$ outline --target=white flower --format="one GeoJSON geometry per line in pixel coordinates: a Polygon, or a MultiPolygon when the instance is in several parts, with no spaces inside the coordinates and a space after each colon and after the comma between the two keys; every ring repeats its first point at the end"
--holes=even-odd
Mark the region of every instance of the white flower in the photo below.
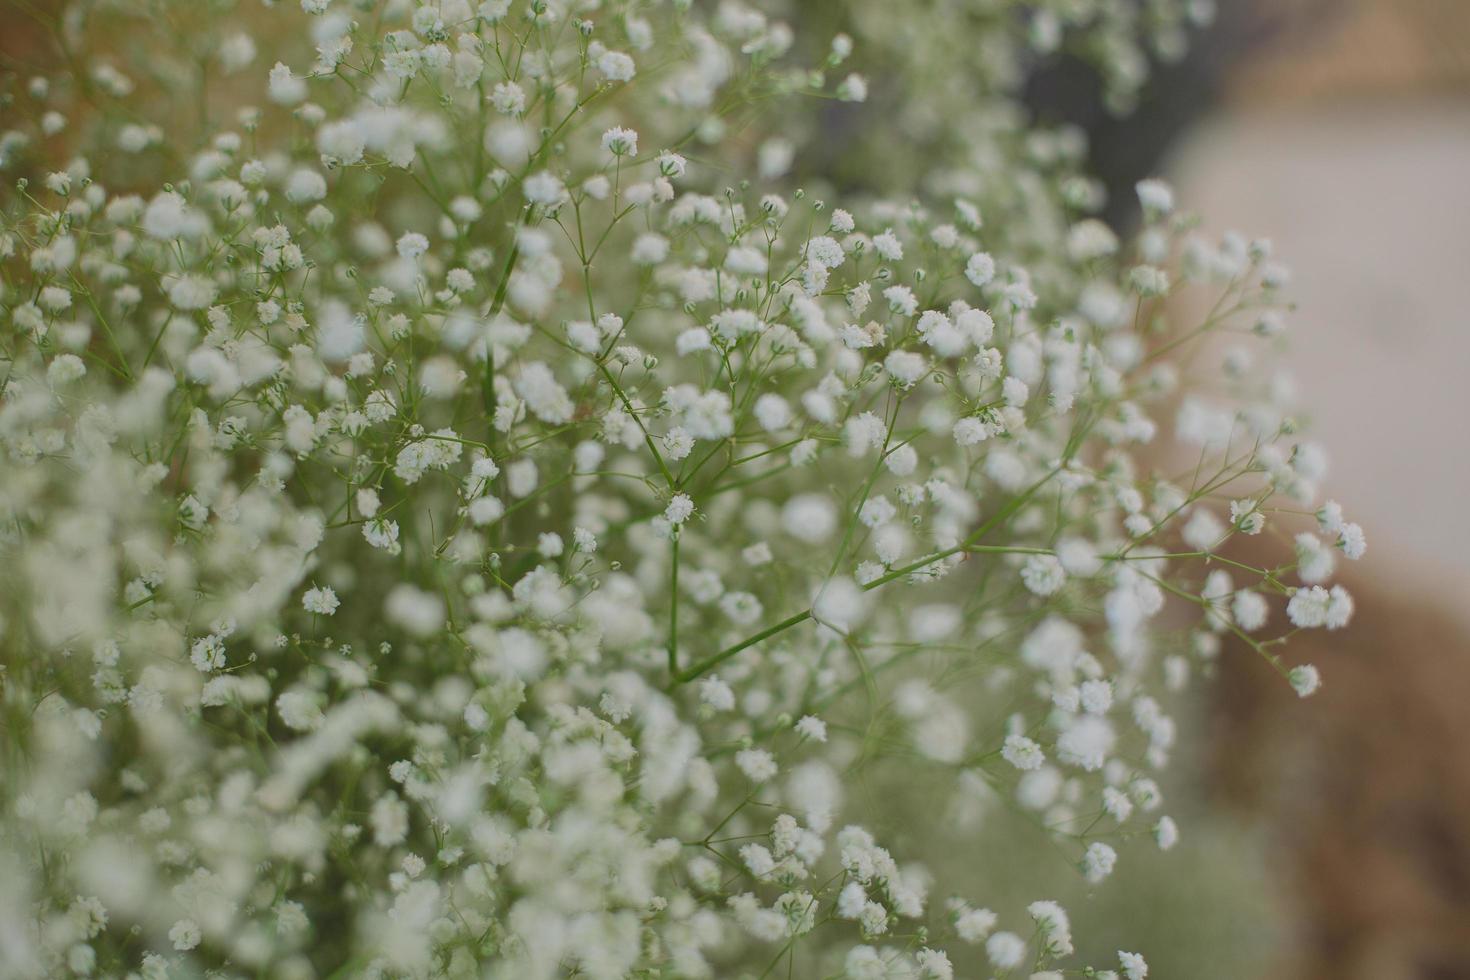
{"type": "Polygon", "coordinates": [[[694,512],[694,503],[688,494],[680,493],[672,497],[664,512],[664,518],[674,525],[682,525],[694,512]]]}
{"type": "Polygon", "coordinates": [[[635,74],[635,65],[633,59],[624,53],[615,51],[606,51],[597,59],[596,68],[609,82],[626,82],[631,81],[635,74]]]}
{"type": "Polygon", "coordinates": [[[306,690],[293,689],[282,693],[276,700],[276,707],[283,724],[294,731],[312,731],[318,728],[325,718],[316,697],[306,690]]]}
{"type": "Polygon", "coordinates": [[[1346,522],[1341,525],[1335,545],[1351,560],[1360,560],[1366,551],[1366,539],[1362,528],[1356,523],[1346,522]]]}
{"type": "Polygon", "coordinates": [[[1149,973],[1147,964],[1141,955],[1134,953],[1118,951],[1119,962],[1126,980],[1145,980],[1149,973]]]}
{"type": "Polygon", "coordinates": [[[1321,682],[1320,675],[1317,669],[1311,665],[1302,665],[1289,669],[1288,678],[1290,684],[1299,697],[1305,698],[1311,696],[1319,689],[1321,682]]]}
{"type": "Polygon", "coordinates": [[[786,502],[781,511],[782,525],[788,534],[808,544],[818,544],[828,539],[837,528],[837,516],[830,500],[823,495],[812,493],[796,495],[786,502]]]}
{"type": "Polygon", "coordinates": [[[735,275],[752,276],[759,276],[764,275],[768,267],[768,263],[765,253],[753,247],[745,246],[736,246],[727,251],[724,265],[727,270],[735,275]]]}
{"type": "Polygon", "coordinates": [[[1045,755],[1041,747],[1031,739],[1017,734],[1007,735],[1002,750],[1002,758],[1019,770],[1028,771],[1039,769],[1045,761],[1045,755]]]}
{"type": "Polygon", "coordinates": [[[1066,537],[1059,540],[1056,545],[1056,556],[1069,576],[1084,578],[1089,578],[1097,574],[1102,568],[1102,562],[1097,553],[1097,548],[1089,541],[1076,537],[1066,537]]]}
{"type": "Polygon", "coordinates": [[[523,184],[523,193],[528,201],[545,205],[555,204],[565,195],[566,191],[562,182],[554,175],[546,171],[542,171],[528,176],[523,184]]]}
{"type": "Polygon", "coordinates": [[[363,524],[363,536],[370,545],[375,548],[389,551],[396,554],[399,549],[398,539],[399,535],[399,527],[396,521],[376,519],[370,520],[363,524]]]}
{"type": "Polygon", "coordinates": [[[1257,592],[1243,590],[1236,593],[1231,607],[1232,615],[1237,626],[1244,631],[1251,632],[1261,628],[1265,624],[1269,610],[1268,604],[1265,598],[1257,592]]]}
{"type": "Polygon", "coordinates": [[[739,849],[742,862],[750,873],[758,879],[768,878],[776,868],[776,862],[768,849],[762,845],[753,843],[744,845],[739,849]]]}
{"type": "Polygon", "coordinates": [[[171,927],[168,933],[168,937],[174,949],[180,951],[188,951],[197,947],[202,939],[200,928],[194,920],[185,918],[178,921],[171,927]]]}
{"type": "Polygon", "coordinates": [[[180,310],[189,311],[203,309],[213,302],[218,292],[213,282],[200,276],[190,275],[175,279],[169,286],[169,297],[173,305],[180,310]]]}
{"type": "Polygon", "coordinates": [[[996,267],[994,259],[988,253],[978,252],[971,255],[966,263],[965,274],[971,283],[978,287],[982,287],[986,285],[994,278],[996,267]]]}
{"type": "Polygon", "coordinates": [[[971,944],[983,941],[993,930],[998,920],[997,914],[988,909],[974,909],[963,906],[955,917],[955,930],[962,940],[971,944]]]}
{"type": "Polygon", "coordinates": [[[542,362],[534,362],[523,366],[514,383],[515,390],[526,402],[531,411],[540,419],[550,424],[561,424],[569,420],[573,414],[574,406],[567,392],[556,380],[549,367],[542,362]]]}
{"type": "Polygon", "coordinates": [[[1030,555],[1022,566],[1021,577],[1027,589],[1039,596],[1049,596],[1060,590],[1066,581],[1066,573],[1059,559],[1052,554],[1030,555]]]}
{"type": "Polygon", "coordinates": [[[429,247],[429,241],[425,235],[415,232],[406,232],[397,240],[396,249],[399,255],[407,259],[416,259],[426,253],[429,247]]]}
{"type": "Polygon", "coordinates": [[[916,383],[928,370],[928,363],[922,354],[901,350],[894,350],[888,354],[884,361],[884,367],[887,372],[896,382],[905,387],[909,387],[916,383]]]}
{"type": "Polygon", "coordinates": [[[1148,265],[1139,265],[1130,270],[1128,282],[1130,287],[1142,297],[1151,297],[1162,296],[1170,291],[1170,280],[1167,272],[1159,267],[1148,265]]]}
{"type": "Polygon", "coordinates": [[[630,257],[635,264],[643,266],[651,266],[660,264],[666,260],[670,251],[670,243],[664,236],[654,233],[643,233],[634,242],[630,257]]]}
{"type": "Polygon", "coordinates": [[[524,112],[526,104],[526,97],[524,91],[520,85],[512,81],[505,81],[496,84],[493,89],[489,98],[494,108],[499,112],[506,115],[518,116],[524,112]]]}
{"type": "Polygon", "coordinates": [[[1174,196],[1172,188],[1166,183],[1157,179],[1146,179],[1136,183],[1136,191],[1140,202],[1146,211],[1161,215],[1166,214],[1173,210],[1174,204],[1174,196]]]}
{"type": "Polygon", "coordinates": [[[362,158],[366,143],[366,133],[359,123],[352,119],[344,119],[325,125],[317,132],[317,148],[322,155],[342,165],[350,165],[359,162],[362,158]]]}
{"type": "Polygon", "coordinates": [[[325,178],[317,171],[303,167],[293,171],[287,181],[285,192],[288,200],[297,204],[302,204],[320,200],[326,196],[328,190],[325,178]]]}
{"type": "MultiPolygon", "coordinates": [[[[0,169],[23,175],[0,230],[0,496],[19,516],[0,538],[0,623],[24,632],[27,668],[2,675],[8,701],[38,706],[16,761],[0,837],[65,874],[5,861],[6,888],[44,913],[35,928],[13,929],[23,975],[290,972],[319,938],[366,974],[468,976],[489,936],[498,976],[710,976],[737,942],[799,947],[796,967],[861,980],[953,980],[957,968],[936,938],[972,945],[966,973],[1052,980],[1080,969],[1065,908],[1033,901],[1008,932],[992,910],[1017,907],[999,878],[974,899],[935,894],[933,823],[982,817],[997,791],[1066,847],[1092,882],[1116,872],[1115,838],[1147,830],[1165,851],[1179,838],[1150,773],[1170,762],[1193,702],[1170,697],[1223,653],[1230,631],[1262,636],[1282,595],[1281,630],[1345,627],[1355,602],[1332,578],[1336,563],[1367,557],[1364,531],[1321,495],[1327,457],[1282,415],[1289,393],[1259,339],[1281,330],[1286,276],[1265,240],[1197,235],[1163,184],[1142,182],[1143,230],[1128,242],[1099,220],[1100,189],[1077,175],[1085,146],[1012,111],[1017,83],[924,86],[905,61],[977,51],[1004,65],[1067,42],[1117,60],[1148,41],[1131,22],[1041,10],[1022,33],[1006,18],[925,18],[884,0],[852,0],[851,37],[807,38],[795,5],[471,0],[373,4],[296,0],[251,14],[248,34],[206,3],[182,39],[160,31],[145,52],[115,43],[104,17],[67,22],[76,51],[109,54],[19,80],[0,139],[0,169]],[[867,765],[925,783],[919,822],[890,841],[839,820],[867,765]],[[862,118],[869,154],[812,144],[832,103],[766,97],[802,89],[859,102],[878,90],[844,66],[862,40],[885,107],[862,118]],[[212,123],[196,141],[190,86],[139,85],[159,67],[188,62],[200,44],[212,123]],[[1265,515],[1317,514],[1280,556],[1233,540],[1265,529],[1265,515]],[[1231,296],[1206,322],[1157,301],[1178,283],[1231,296]],[[1170,483],[1141,461],[1167,436],[1199,456],[1170,483]],[[1235,338],[1220,362],[1195,356],[1217,331],[1235,338]],[[966,138],[915,139],[938,124],[966,138]]],[[[1112,102],[1134,99],[1142,73],[1103,65],[1112,102]]],[[[1322,680],[1302,665],[1284,671],[1304,697],[1322,680]]],[[[1120,952],[1129,980],[1147,966],[1120,952]]]]}
{"type": "Polygon", "coordinates": [[[1116,851],[1110,846],[1101,842],[1094,842],[1087,847],[1082,863],[1083,872],[1089,881],[1096,883],[1105,879],[1111,875],[1116,865],[1117,857],[1116,851]]]}
{"type": "Polygon", "coordinates": [[[304,593],[302,599],[303,608],[312,614],[329,616],[335,613],[339,606],[339,601],[334,590],[328,587],[313,587],[304,593]]]}
{"type": "Polygon", "coordinates": [[[801,736],[816,742],[823,743],[827,742],[827,726],[822,720],[810,715],[805,715],[797,722],[795,729],[801,736]]]}
{"type": "Polygon", "coordinates": [[[69,308],[72,303],[72,297],[70,291],[58,286],[47,286],[40,292],[39,303],[45,309],[54,313],[60,312],[69,308]]]}
{"type": "Polygon", "coordinates": [[[1084,681],[1080,688],[1080,704],[1083,710],[1091,714],[1105,714],[1113,704],[1113,687],[1107,680],[1099,679],[1084,681]]]}
{"type": "Polygon", "coordinates": [[[911,316],[917,311],[918,301],[912,290],[905,286],[898,285],[884,289],[883,296],[888,302],[891,311],[902,316],[911,316]]]}
{"type": "Polygon", "coordinates": [[[604,132],[602,138],[602,144],[605,151],[615,157],[636,156],[638,144],[638,135],[636,131],[621,127],[614,127],[604,132]]]}
{"type": "Polygon", "coordinates": [[[956,443],[963,447],[974,446],[986,440],[991,434],[990,426],[982,419],[972,416],[967,416],[956,421],[952,428],[952,434],[956,443]]]}
{"type": "Polygon", "coordinates": [[[700,683],[700,700],[715,711],[728,711],[733,709],[735,705],[735,695],[731,688],[716,675],[711,674],[700,683]]]}
{"type": "Polygon", "coordinates": [[[47,381],[54,387],[64,386],[78,380],[86,374],[86,368],[84,362],[77,356],[73,354],[61,354],[54,358],[47,367],[47,381]]]}
{"type": "Polygon", "coordinates": [[[403,582],[393,588],[387,597],[384,608],[387,618],[401,627],[410,634],[421,637],[429,636],[444,624],[445,607],[441,597],[403,582]]]}
{"type": "Polygon", "coordinates": [[[304,100],[307,93],[305,81],[292,75],[291,68],[278,61],[269,72],[269,95],[272,101],[285,105],[293,105],[304,100]]]}
{"type": "Polygon", "coordinates": [[[1258,534],[1264,527],[1265,522],[1264,515],[1260,512],[1258,502],[1248,499],[1232,501],[1230,505],[1231,524],[1242,533],[1249,535],[1258,534]]]}
{"type": "Polygon", "coordinates": [[[999,970],[1009,970],[1018,967],[1023,961],[1026,955],[1028,946],[1024,939],[1012,932],[998,932],[991,935],[986,941],[986,954],[992,966],[999,970]]]}
{"type": "Polygon", "coordinates": [[[868,95],[868,85],[866,79],[861,75],[854,73],[848,75],[839,85],[836,91],[837,96],[840,100],[852,102],[865,102],[868,95]]]}
{"type": "Polygon", "coordinates": [[[921,970],[920,977],[926,980],[953,980],[954,974],[952,965],[947,955],[943,951],[926,948],[919,950],[915,957],[921,970]]]}
{"type": "Polygon", "coordinates": [[[882,258],[891,261],[898,261],[902,259],[904,254],[903,246],[891,229],[873,237],[874,248],[882,258]]]}
{"type": "Polygon", "coordinates": [[[772,755],[768,751],[757,749],[746,749],[736,753],[735,760],[738,767],[752,782],[761,783],[770,781],[778,773],[778,767],[772,755]]]}
{"type": "Polygon", "coordinates": [[[1067,956],[1074,952],[1069,917],[1061,905],[1053,901],[1042,900],[1030,903],[1027,908],[1028,913],[1036,924],[1050,955],[1057,956],[1067,956]]]}
{"type": "Polygon", "coordinates": [[[1331,596],[1327,589],[1317,586],[1302,589],[1297,589],[1288,601],[1287,614],[1293,625],[1303,628],[1320,627],[1326,625],[1328,609],[1331,602],[1331,596]]]}

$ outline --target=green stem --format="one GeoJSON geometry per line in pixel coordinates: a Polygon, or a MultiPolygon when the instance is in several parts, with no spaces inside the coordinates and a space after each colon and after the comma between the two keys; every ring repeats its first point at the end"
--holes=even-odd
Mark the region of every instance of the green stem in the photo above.
{"type": "MultiPolygon", "coordinates": [[[[930,555],[906,566],[894,570],[862,586],[863,591],[869,591],[959,553],[973,549],[980,538],[1008,519],[1025,505],[1061,471],[1060,465],[1050,471],[1023,493],[1007,503],[998,513],[978,528],[961,544],[930,555]]],[[[686,683],[700,676],[719,664],[750,647],[812,618],[813,610],[809,607],[706,658],[675,674],[672,686],[686,683]]]]}
{"type": "Polygon", "coordinates": [[[678,615],[679,593],[678,583],[679,569],[679,528],[672,529],[671,542],[670,609],[670,621],[667,657],[671,679],[678,678],[678,615]]]}

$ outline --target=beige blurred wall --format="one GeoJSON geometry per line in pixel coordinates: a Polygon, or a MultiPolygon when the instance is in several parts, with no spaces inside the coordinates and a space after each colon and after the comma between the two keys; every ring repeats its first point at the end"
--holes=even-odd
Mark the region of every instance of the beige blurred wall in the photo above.
{"type": "Polygon", "coordinates": [[[1368,531],[1373,577],[1422,587],[1470,608],[1470,0],[1359,0],[1327,30],[1296,30],[1234,76],[1226,108],[1183,143],[1170,167],[1182,201],[1205,217],[1206,229],[1269,237],[1295,275],[1289,293],[1300,307],[1290,321],[1287,365],[1298,380],[1301,404],[1311,410],[1312,433],[1329,447],[1334,464],[1330,490],[1368,531]]]}
{"type": "MultiPolygon", "coordinates": [[[[1297,378],[1299,402],[1334,461],[1329,490],[1367,530],[1370,549],[1364,561],[1345,569],[1359,610],[1347,631],[1298,635],[1287,655],[1322,667],[1325,688],[1307,703],[1297,701],[1243,648],[1227,650],[1215,699],[1216,782],[1264,822],[1274,884],[1291,909],[1281,961],[1268,980],[1412,980],[1470,978],[1470,690],[1470,0],[1341,0],[1341,18],[1311,20],[1234,77],[1228,104],[1180,146],[1168,170],[1186,207],[1205,216],[1206,229],[1269,237],[1294,274],[1285,364],[1297,378]]],[[[1306,8],[1322,0],[1220,0],[1306,8]]]]}
{"type": "MultiPolygon", "coordinates": [[[[1278,256],[1294,271],[1289,294],[1300,307],[1290,319],[1287,364],[1299,382],[1301,403],[1311,410],[1312,433],[1329,447],[1334,463],[1331,491],[1369,532],[1371,556],[1419,566],[1426,560],[1470,581],[1470,102],[1438,98],[1229,113],[1202,128],[1183,148],[1172,168],[1183,201],[1206,217],[1206,228],[1225,230],[1214,218],[1227,215],[1232,229],[1272,238],[1278,256]]],[[[1432,576],[1433,568],[1417,567],[1408,570],[1432,576]]]]}

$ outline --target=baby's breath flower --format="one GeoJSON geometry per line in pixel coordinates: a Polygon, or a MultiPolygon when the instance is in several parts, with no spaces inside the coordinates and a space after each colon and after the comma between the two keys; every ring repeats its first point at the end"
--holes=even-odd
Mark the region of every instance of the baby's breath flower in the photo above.
{"type": "Polygon", "coordinates": [[[1178,840],[1178,828],[1174,820],[1167,816],[1159,818],[1152,833],[1159,848],[1166,851],[1172,848],[1178,840]]]}
{"type": "Polygon", "coordinates": [[[329,616],[335,613],[339,605],[339,601],[335,593],[331,588],[321,587],[313,587],[304,593],[302,599],[302,605],[308,612],[319,615],[329,616]]]}
{"type": "Polygon", "coordinates": [[[54,386],[58,387],[70,384],[82,378],[86,373],[85,363],[77,356],[73,354],[61,354],[51,361],[47,369],[47,380],[54,386]]]}
{"type": "Polygon", "coordinates": [[[635,65],[633,59],[624,53],[616,51],[606,51],[597,59],[596,68],[609,82],[627,82],[632,80],[635,74],[635,65]]]}
{"type": "Polygon", "coordinates": [[[1057,557],[1053,555],[1034,555],[1027,558],[1022,568],[1022,578],[1028,590],[1040,596],[1049,596],[1059,591],[1066,581],[1066,572],[1057,557]]]}
{"type": "Polygon", "coordinates": [[[1118,951],[1119,962],[1126,980],[1146,980],[1148,973],[1147,963],[1141,955],[1134,953],[1118,951]]]}
{"type": "Polygon", "coordinates": [[[519,116],[525,111],[526,103],[526,96],[521,86],[513,81],[498,82],[494,87],[489,97],[492,104],[497,111],[503,114],[514,116],[519,116]]]}
{"type": "Polygon", "coordinates": [[[744,774],[752,781],[758,783],[766,782],[774,778],[778,770],[774,759],[768,751],[756,749],[746,749],[736,754],[736,763],[744,774]]]}
{"type": "Polygon", "coordinates": [[[802,717],[796,724],[796,731],[804,737],[819,742],[827,742],[827,728],[825,722],[814,716],[808,715],[802,717]]]}
{"type": "Polygon", "coordinates": [[[868,84],[865,78],[861,75],[854,73],[848,75],[837,88],[837,95],[840,100],[852,102],[865,102],[868,95],[868,84]]]}
{"type": "Polygon", "coordinates": [[[396,242],[396,249],[399,255],[407,259],[415,259],[426,253],[429,247],[428,239],[424,235],[414,232],[406,232],[396,242]]]}
{"type": "Polygon", "coordinates": [[[1020,735],[1012,734],[1005,739],[1002,751],[1002,757],[1013,766],[1018,769],[1027,771],[1039,769],[1045,761],[1045,756],[1040,746],[1031,739],[1020,735]]]}
{"type": "Polygon", "coordinates": [[[983,287],[990,283],[994,277],[996,269],[994,260],[988,253],[978,252],[971,255],[967,261],[965,269],[965,275],[976,287],[983,287]]]}
{"type": "Polygon", "coordinates": [[[986,941],[985,945],[987,957],[994,968],[1001,970],[1009,970],[1021,965],[1027,953],[1027,942],[1011,931],[993,933],[986,941]]]}
{"type": "Polygon", "coordinates": [[[189,951],[198,946],[201,940],[201,932],[197,923],[191,919],[180,919],[169,929],[168,936],[174,949],[180,951],[189,951]]]}
{"type": "Polygon", "coordinates": [[[305,81],[295,76],[287,65],[277,61],[269,73],[269,95],[272,100],[283,105],[294,105],[305,99],[307,92],[305,81]]]}
{"type": "Polygon", "coordinates": [[[190,311],[202,309],[210,305],[215,299],[216,291],[215,284],[200,276],[183,276],[174,281],[168,288],[169,298],[175,307],[184,311],[190,311]]]}
{"type": "Polygon", "coordinates": [[[1139,199],[1146,211],[1159,215],[1167,214],[1174,209],[1174,196],[1172,188],[1166,182],[1156,179],[1146,179],[1136,184],[1136,191],[1139,199]]]}
{"type": "MultiPolygon", "coordinates": [[[[946,86],[914,85],[952,51],[986,51],[989,65],[1026,62],[1007,18],[926,18],[880,0],[854,0],[853,35],[806,41],[766,3],[674,4],[657,18],[637,3],[481,0],[376,5],[310,0],[269,6],[251,37],[210,7],[189,11],[196,51],[164,32],[142,49],[95,33],[136,14],[171,23],[178,0],[117,0],[67,28],[76,50],[111,53],[74,76],[13,85],[0,162],[19,192],[0,200],[0,492],[12,524],[0,538],[0,668],[18,747],[15,779],[0,780],[0,864],[15,902],[5,951],[26,976],[274,974],[728,976],[759,972],[789,946],[799,970],[952,980],[951,943],[982,944],[993,972],[1112,976],[1079,960],[1065,909],[1043,900],[1012,921],[953,893],[967,882],[922,823],[893,854],[866,828],[922,769],[927,820],[972,815],[994,793],[1074,856],[1081,876],[1102,885],[1118,856],[1092,829],[1176,843],[1156,773],[1178,749],[1175,695],[1238,633],[1257,646],[1269,671],[1291,629],[1345,627],[1354,602],[1332,573],[1366,553],[1364,531],[1320,495],[1326,454],[1301,438],[1257,334],[1279,333],[1288,278],[1263,240],[1199,237],[1157,180],[1138,185],[1145,229],[1131,242],[1091,216],[1103,202],[1075,133],[1034,128],[1015,108],[1020,72],[954,71],[946,86]],[[841,66],[859,51],[892,111],[870,116],[837,181],[813,143],[830,99],[862,101],[879,89],[841,66]],[[1271,516],[1294,525],[1288,553],[1258,568],[1232,548],[1271,516]],[[1183,321],[1165,294],[1229,283],[1219,323],[1183,321]],[[1209,376],[1194,340],[1219,328],[1241,339],[1209,376]],[[1198,467],[1178,487],[1154,469],[1175,439],[1198,467]],[[200,85],[146,85],[176,62],[200,68],[200,85]],[[79,117],[68,99],[102,93],[79,117]]],[[[1123,108],[1142,80],[1131,18],[1074,18],[1038,10],[1029,41],[1093,59],[1109,106],[1123,108]]],[[[1315,668],[1292,667],[1285,681],[1305,697],[1321,683],[1315,668]]],[[[1169,25],[1181,0],[1159,0],[1149,20],[1169,25]]],[[[1019,905],[987,880],[996,910],[1019,905]]],[[[1148,968],[1120,952],[1129,980],[1148,968]]]]}
{"type": "Polygon", "coordinates": [[[615,127],[604,132],[602,138],[602,144],[605,151],[616,157],[633,156],[637,155],[638,135],[635,131],[622,127],[615,127]]]}
{"type": "Polygon", "coordinates": [[[691,498],[686,494],[681,493],[674,496],[665,509],[664,516],[671,524],[678,525],[684,523],[694,512],[694,505],[691,498]]]}
{"type": "Polygon", "coordinates": [[[1299,697],[1305,698],[1315,693],[1321,685],[1320,675],[1317,669],[1311,665],[1301,665],[1290,669],[1288,678],[1292,687],[1299,697]]]}
{"type": "Polygon", "coordinates": [[[1116,865],[1117,857],[1116,851],[1110,846],[1101,842],[1094,842],[1088,846],[1083,858],[1082,865],[1083,871],[1088,880],[1094,883],[1101,882],[1111,875],[1116,865]]]}

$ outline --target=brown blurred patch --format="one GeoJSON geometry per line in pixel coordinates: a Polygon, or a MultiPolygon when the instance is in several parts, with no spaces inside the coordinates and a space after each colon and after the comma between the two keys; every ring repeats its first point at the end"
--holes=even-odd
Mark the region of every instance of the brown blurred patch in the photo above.
{"type": "Polygon", "coordinates": [[[51,72],[55,69],[55,33],[59,24],[59,4],[53,0],[0,0],[0,71],[12,71],[22,75],[51,72]]]}
{"type": "Polygon", "coordinates": [[[1470,977],[1470,631],[1459,617],[1424,597],[1373,582],[1346,580],[1359,605],[1354,621],[1344,632],[1299,634],[1288,648],[1292,663],[1313,662],[1323,671],[1324,686],[1316,696],[1303,703],[1241,643],[1226,649],[1218,691],[1216,766],[1224,793],[1262,813],[1279,849],[1279,868],[1298,902],[1299,932],[1291,963],[1279,976],[1310,980],[1454,980],[1470,977]]]}
{"type": "Polygon", "coordinates": [[[1470,89],[1470,0],[1255,0],[1263,16],[1284,24],[1276,43],[1265,45],[1235,71],[1227,87],[1228,100],[1240,105],[1278,107],[1285,104],[1455,92],[1470,89]]]}

